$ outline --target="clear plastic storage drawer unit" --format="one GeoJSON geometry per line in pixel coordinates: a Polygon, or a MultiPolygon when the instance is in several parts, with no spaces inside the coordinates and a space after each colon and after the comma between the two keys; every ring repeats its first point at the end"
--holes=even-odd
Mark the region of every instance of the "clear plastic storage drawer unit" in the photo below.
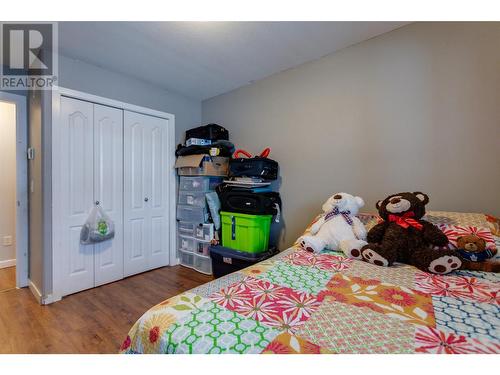
{"type": "Polygon", "coordinates": [[[179,191],[178,198],[178,203],[182,205],[187,205],[199,207],[205,207],[206,203],[205,192],[187,191],[179,191]]]}
{"type": "Polygon", "coordinates": [[[187,252],[195,252],[197,249],[197,240],[191,237],[184,236],[179,234],[178,239],[178,246],[179,250],[187,252]]]}
{"type": "Polygon", "coordinates": [[[196,238],[200,240],[207,241],[211,241],[214,237],[214,224],[197,224],[199,225],[195,225],[193,235],[196,238]]]}
{"type": "Polygon", "coordinates": [[[179,251],[195,253],[200,255],[209,256],[209,251],[210,241],[202,241],[188,236],[178,235],[178,247],[179,251]]]}
{"type": "Polygon", "coordinates": [[[177,205],[177,219],[180,221],[191,222],[202,223],[206,223],[208,219],[208,212],[206,207],[200,207],[185,205],[177,205]]]}
{"type": "Polygon", "coordinates": [[[192,177],[180,176],[179,187],[179,191],[192,191],[205,192],[212,191],[221,183],[223,179],[219,177],[206,177],[202,176],[192,177]]]}
{"type": "Polygon", "coordinates": [[[197,224],[192,222],[187,222],[179,221],[178,224],[178,231],[179,235],[194,237],[194,229],[197,224]]]}
{"type": "Polygon", "coordinates": [[[212,274],[212,269],[211,258],[208,256],[203,256],[195,255],[194,262],[194,268],[198,271],[202,273],[208,274],[212,274]]]}
{"type": "Polygon", "coordinates": [[[202,273],[212,275],[212,269],[211,258],[208,256],[199,255],[192,253],[186,252],[179,250],[179,256],[181,265],[194,269],[202,273]]]}
{"type": "Polygon", "coordinates": [[[196,240],[195,250],[196,254],[206,256],[208,257],[209,256],[209,252],[210,242],[208,242],[196,240]]]}
{"type": "Polygon", "coordinates": [[[214,224],[210,223],[206,224],[200,223],[179,221],[178,224],[178,234],[182,236],[194,237],[199,240],[206,241],[211,241],[214,237],[215,230],[214,229],[214,224]]]}
{"type": "Polygon", "coordinates": [[[194,253],[190,253],[181,251],[179,251],[180,264],[182,265],[190,268],[194,268],[194,266],[195,260],[194,262],[195,255],[194,253]]]}

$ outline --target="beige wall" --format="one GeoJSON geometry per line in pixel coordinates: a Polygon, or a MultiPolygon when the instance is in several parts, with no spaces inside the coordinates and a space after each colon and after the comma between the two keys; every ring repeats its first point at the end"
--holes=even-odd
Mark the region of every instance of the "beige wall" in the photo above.
{"type": "Polygon", "coordinates": [[[16,249],[15,245],[16,233],[16,167],[16,105],[11,103],[0,102],[0,163],[1,167],[0,186],[0,262],[8,260],[12,260],[16,258],[16,249]],[[12,246],[3,246],[3,236],[12,236],[12,246]]]}
{"type": "Polygon", "coordinates": [[[361,195],[367,202],[366,211],[374,211],[375,201],[393,192],[422,190],[430,195],[429,209],[485,212],[500,215],[500,23],[415,23],[350,47],[318,60],[281,73],[228,93],[203,102],[202,113],[203,122],[216,122],[228,128],[232,139],[240,147],[256,152],[269,145],[272,149],[272,157],[280,162],[282,181],[281,191],[284,200],[285,238],[282,246],[290,245],[319,210],[323,201],[333,192],[344,191],[361,195]]]}

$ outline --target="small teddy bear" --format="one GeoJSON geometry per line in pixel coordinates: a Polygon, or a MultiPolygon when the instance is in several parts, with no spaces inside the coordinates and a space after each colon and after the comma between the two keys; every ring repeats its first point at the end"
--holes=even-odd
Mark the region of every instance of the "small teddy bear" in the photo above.
{"type": "Polygon", "coordinates": [[[468,234],[457,238],[457,247],[459,254],[461,258],[475,262],[481,262],[493,257],[496,253],[496,249],[492,250],[486,248],[486,243],[484,239],[472,234],[468,234]]]}
{"type": "Polygon", "coordinates": [[[486,243],[484,239],[476,235],[468,234],[457,238],[457,252],[463,263],[463,268],[473,270],[496,272],[500,272],[500,263],[494,261],[490,262],[485,262],[489,259],[495,256],[498,250],[494,249],[490,249],[486,248],[486,243]]]}
{"type": "Polygon", "coordinates": [[[324,212],[322,216],[313,224],[310,231],[310,235],[304,235],[299,240],[300,246],[305,250],[312,252],[319,253],[324,249],[335,250],[340,250],[350,257],[361,259],[361,255],[360,248],[366,244],[366,230],[362,222],[355,216],[358,212],[360,208],[364,206],[364,200],[360,197],[341,192],[333,195],[323,204],[322,208],[324,212]],[[357,252],[357,256],[353,255],[357,252]]]}

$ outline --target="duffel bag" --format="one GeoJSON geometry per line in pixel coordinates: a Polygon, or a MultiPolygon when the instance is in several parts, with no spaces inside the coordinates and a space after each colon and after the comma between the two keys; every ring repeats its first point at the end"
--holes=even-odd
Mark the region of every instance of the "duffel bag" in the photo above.
{"type": "Polygon", "coordinates": [[[219,196],[221,203],[221,210],[223,211],[248,214],[253,215],[274,215],[279,216],[282,203],[279,192],[270,192],[256,193],[243,189],[228,189],[220,192],[219,196]]]}
{"type": "Polygon", "coordinates": [[[278,163],[275,161],[266,157],[259,157],[258,156],[251,158],[237,158],[230,160],[229,169],[229,175],[232,177],[259,177],[266,180],[276,180],[278,177],[278,163]]]}

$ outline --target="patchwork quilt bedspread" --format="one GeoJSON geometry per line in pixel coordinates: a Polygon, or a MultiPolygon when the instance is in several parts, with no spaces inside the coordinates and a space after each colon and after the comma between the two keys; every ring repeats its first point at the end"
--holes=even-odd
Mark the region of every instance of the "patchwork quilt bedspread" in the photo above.
{"type": "MultiPolygon", "coordinates": [[[[167,300],[151,308],[134,324],[119,350],[123,353],[384,353],[500,353],[500,275],[486,272],[459,271],[443,276],[423,272],[411,266],[400,264],[387,268],[349,259],[336,251],[313,255],[295,246],[272,258],[256,265],[218,279],[167,300]]],[[[426,219],[441,227],[453,243],[462,234],[473,233],[485,239],[491,249],[500,246],[500,220],[487,215],[441,212],[428,212],[426,219]]],[[[377,221],[377,217],[370,215],[359,215],[369,230],[377,221]]]]}

